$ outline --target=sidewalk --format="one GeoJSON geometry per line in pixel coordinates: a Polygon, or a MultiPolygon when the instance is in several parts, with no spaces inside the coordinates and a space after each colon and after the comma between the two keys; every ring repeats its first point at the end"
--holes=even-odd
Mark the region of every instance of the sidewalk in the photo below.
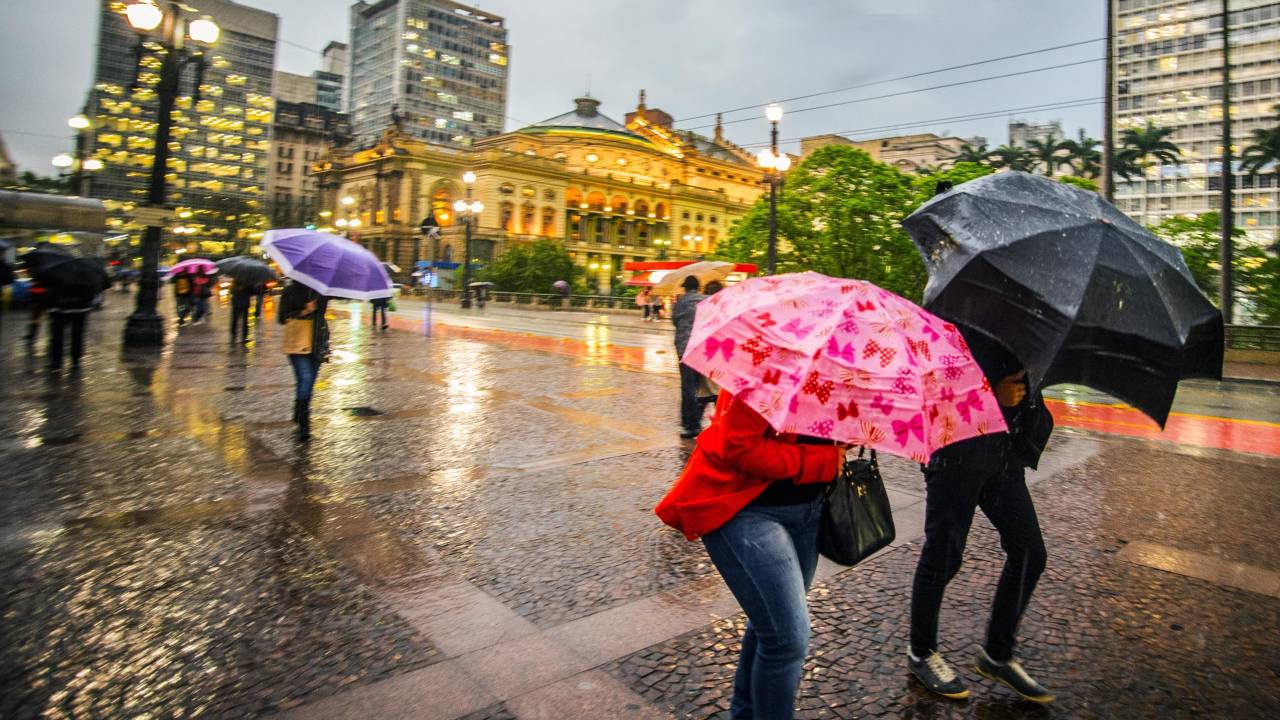
{"type": "MultiPolygon", "coordinates": [[[[0,344],[1,462],[0,577],[6,632],[0,639],[0,717],[156,716],[325,718],[556,719],[725,717],[742,616],[700,548],[657,522],[650,509],[682,467],[691,446],[675,438],[676,378],[590,350],[538,349],[545,339],[502,328],[421,335],[403,307],[395,331],[372,332],[357,305],[333,321],[335,354],[317,386],[314,441],[302,447],[289,436],[291,378],[274,323],[258,328],[248,350],[228,348],[223,307],[210,325],[186,328],[157,355],[124,354],[117,345],[128,300],[113,293],[107,310],[90,318],[93,341],[82,376],[47,375],[18,342],[0,344]]],[[[1256,456],[1158,446],[1067,432],[1058,433],[1032,486],[1050,550],[1050,565],[1025,620],[1023,656],[1063,697],[1047,714],[975,680],[975,699],[962,705],[934,700],[907,679],[903,660],[910,579],[923,522],[922,485],[917,467],[891,458],[883,462],[900,535],[894,546],[852,571],[822,563],[811,601],[816,623],[798,717],[1188,717],[1208,713],[1242,719],[1280,714],[1274,659],[1280,648],[1280,553],[1273,540],[1280,463],[1256,456]]],[[[978,519],[967,563],[948,595],[943,648],[961,667],[977,641],[999,565],[995,535],[978,519]]],[[[0,341],[15,337],[19,317],[6,313],[0,341]]]]}

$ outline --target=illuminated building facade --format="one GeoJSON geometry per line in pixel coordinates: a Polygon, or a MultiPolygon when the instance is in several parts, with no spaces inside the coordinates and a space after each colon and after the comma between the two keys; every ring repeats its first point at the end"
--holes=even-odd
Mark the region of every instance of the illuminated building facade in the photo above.
{"type": "Polygon", "coordinates": [[[348,110],[356,139],[372,143],[391,122],[393,109],[402,114],[406,133],[428,142],[465,148],[478,139],[503,132],[509,62],[506,27],[501,17],[450,0],[383,0],[379,2],[356,2],[351,8],[351,29],[348,110]]]}
{"type": "Polygon", "coordinates": [[[458,263],[463,259],[463,232],[453,216],[452,203],[467,196],[462,174],[469,170],[476,174],[471,197],[484,203],[473,238],[472,259],[484,264],[516,244],[547,238],[562,242],[599,292],[622,285],[625,262],[694,259],[711,252],[762,193],[762,175],[751,154],[725,139],[719,126],[711,138],[673,129],[669,114],[645,106],[643,92],[639,106],[620,123],[599,112],[599,101],[589,97],[578,98],[572,111],[515,131],[477,141],[471,149],[457,149],[426,143],[393,124],[374,142],[336,150],[316,165],[327,221],[384,258],[408,269],[418,260],[458,263]],[[418,229],[430,212],[444,229],[439,242],[424,241],[418,229]]]}
{"type": "MultiPolygon", "coordinates": [[[[1116,181],[1116,204],[1133,217],[1152,224],[1171,216],[1216,211],[1221,208],[1222,98],[1222,2],[1216,1],[1119,0],[1113,4],[1116,12],[1115,96],[1117,144],[1124,129],[1142,127],[1148,122],[1175,130],[1169,139],[1181,148],[1181,164],[1151,166],[1144,177],[1116,181]]],[[[1280,1],[1232,0],[1230,4],[1232,153],[1237,163],[1254,129],[1275,126],[1278,121],[1274,106],[1280,102],[1280,1]]],[[[1236,225],[1258,241],[1275,242],[1280,198],[1280,179],[1274,171],[1251,175],[1238,171],[1234,178],[1236,225]]]]}
{"type": "MultiPolygon", "coordinates": [[[[272,85],[278,16],[225,0],[192,0],[186,13],[211,16],[222,30],[217,44],[208,52],[198,99],[192,92],[196,67],[186,67],[175,109],[168,178],[168,202],[175,207],[175,223],[164,235],[170,249],[212,254],[246,251],[266,227],[265,194],[274,108],[272,85]]],[[[145,202],[154,145],[159,60],[157,43],[145,42],[142,54],[134,54],[140,37],[123,16],[125,2],[104,0],[101,11],[96,69],[86,108],[90,121],[87,151],[106,165],[93,175],[90,194],[105,201],[110,211],[109,230],[139,238],[144,227],[131,216],[136,206],[145,202]]]]}
{"type": "Polygon", "coordinates": [[[334,146],[346,143],[350,137],[350,127],[346,115],[313,103],[296,103],[278,100],[276,104],[272,140],[271,160],[267,172],[267,195],[269,202],[269,215],[272,227],[300,227],[316,222],[320,197],[316,178],[310,174],[310,167],[334,146]]]}

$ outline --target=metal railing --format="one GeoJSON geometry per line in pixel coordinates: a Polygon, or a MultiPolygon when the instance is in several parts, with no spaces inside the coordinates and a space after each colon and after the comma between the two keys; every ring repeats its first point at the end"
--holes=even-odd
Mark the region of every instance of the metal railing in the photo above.
{"type": "Polygon", "coordinates": [[[1228,349],[1237,350],[1249,350],[1273,352],[1280,352],[1280,326],[1260,326],[1226,325],[1225,330],[1225,344],[1228,349]]]}
{"type": "MultiPolygon", "coordinates": [[[[536,307],[550,309],[600,309],[640,311],[633,297],[600,295],[564,295],[552,293],[526,293],[502,291],[489,291],[486,301],[493,304],[523,307],[536,307]]],[[[429,292],[432,302],[460,302],[462,295],[462,289],[435,289],[413,288],[412,291],[401,291],[417,297],[426,297],[429,292]]]]}

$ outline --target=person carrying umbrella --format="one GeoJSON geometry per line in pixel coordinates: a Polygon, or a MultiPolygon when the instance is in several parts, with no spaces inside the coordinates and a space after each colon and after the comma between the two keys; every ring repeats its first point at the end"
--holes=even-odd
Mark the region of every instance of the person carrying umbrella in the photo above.
{"type": "Polygon", "coordinates": [[[190,276],[184,272],[173,277],[173,286],[175,301],[175,308],[177,316],[177,323],[179,327],[184,326],[192,307],[192,291],[193,287],[190,276]]]}
{"type": "Polygon", "coordinates": [[[71,357],[74,367],[78,370],[83,353],[84,327],[97,295],[109,286],[109,279],[100,258],[75,257],[58,251],[42,249],[25,254],[22,260],[30,275],[45,288],[42,304],[50,316],[51,324],[47,358],[50,369],[56,370],[62,367],[68,328],[70,331],[71,357]]]}
{"type": "MultiPolygon", "coordinates": [[[[678,360],[682,360],[693,329],[697,306],[706,296],[699,292],[700,285],[696,276],[688,275],[683,282],[684,293],[677,299],[672,315],[672,321],[675,326],[675,344],[678,360]]],[[[705,407],[698,403],[698,390],[700,383],[700,375],[691,367],[681,362],[679,366],[681,395],[680,411],[682,430],[680,437],[684,439],[696,438],[702,429],[701,411],[705,407]]]]}
{"type": "Polygon", "coordinates": [[[240,338],[239,343],[243,345],[248,344],[248,333],[249,313],[252,299],[257,289],[256,285],[236,278],[232,283],[230,294],[231,298],[231,311],[230,332],[232,345],[237,342],[237,334],[240,338]]]}
{"type": "Polygon", "coordinates": [[[379,313],[381,313],[381,330],[387,330],[389,326],[387,319],[387,311],[390,304],[390,298],[376,298],[371,300],[372,312],[372,327],[376,329],[379,328],[379,313]]]}
{"type": "Polygon", "coordinates": [[[295,279],[287,284],[280,299],[278,314],[279,323],[287,326],[285,351],[294,372],[296,381],[293,420],[298,425],[298,439],[305,441],[310,439],[310,405],[312,393],[321,363],[327,361],[329,349],[329,335],[327,323],[324,317],[328,299],[295,279]],[[292,332],[293,327],[300,328],[292,332]]]}
{"type": "Polygon", "coordinates": [[[212,295],[214,283],[211,276],[196,272],[192,277],[192,285],[191,298],[193,305],[193,311],[192,318],[193,324],[200,324],[208,321],[209,309],[209,299],[212,295]]]}

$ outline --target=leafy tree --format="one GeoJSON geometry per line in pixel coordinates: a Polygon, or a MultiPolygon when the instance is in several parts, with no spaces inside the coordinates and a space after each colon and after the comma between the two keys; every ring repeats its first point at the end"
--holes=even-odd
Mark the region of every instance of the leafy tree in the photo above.
{"type": "MultiPolygon", "coordinates": [[[[1198,286],[1215,305],[1219,305],[1220,281],[1220,214],[1210,211],[1195,217],[1177,216],[1168,218],[1151,228],[1158,236],[1178,246],[1198,286]]],[[[1263,324],[1280,324],[1280,258],[1267,253],[1262,247],[1249,242],[1244,231],[1236,227],[1233,237],[1235,247],[1233,258],[1236,302],[1248,310],[1263,324]]]]}
{"type": "Polygon", "coordinates": [[[912,211],[927,201],[933,196],[938,183],[944,181],[951,182],[953,187],[996,171],[989,166],[973,162],[958,162],[950,168],[930,176],[917,176],[913,179],[914,191],[913,196],[912,211]]]}
{"type": "Polygon", "coordinates": [[[45,177],[37,175],[30,171],[23,171],[8,188],[18,190],[39,192],[53,194],[71,194],[70,177],[45,177]]]}
{"type": "MultiPolygon", "coordinates": [[[[866,152],[848,147],[832,146],[818,149],[788,174],[778,202],[779,270],[783,272],[814,270],[832,276],[864,279],[908,298],[920,298],[926,277],[925,269],[912,242],[899,224],[915,205],[915,188],[911,177],[884,163],[874,161],[866,152]]],[[[762,263],[765,257],[768,231],[768,200],[764,197],[734,226],[727,241],[718,246],[715,258],[733,261],[762,263]]]]}
{"type": "Polygon", "coordinates": [[[1251,133],[1252,143],[1244,148],[1242,155],[1242,169],[1253,175],[1260,174],[1264,168],[1270,165],[1273,173],[1280,173],[1280,103],[1271,108],[1276,115],[1276,124],[1268,128],[1256,128],[1251,133]]]}
{"type": "Polygon", "coordinates": [[[1067,154],[1067,162],[1072,168],[1074,173],[1078,176],[1086,178],[1097,178],[1101,173],[1101,152],[1099,148],[1101,141],[1087,136],[1084,129],[1079,129],[1077,140],[1063,140],[1063,145],[1067,154]]]}
{"type": "Polygon", "coordinates": [[[1018,171],[1030,171],[1036,163],[1036,158],[1024,149],[1008,145],[1003,145],[991,151],[988,158],[989,165],[996,168],[1006,168],[1018,171]]]}
{"type": "Polygon", "coordinates": [[[1062,154],[1067,149],[1063,141],[1051,134],[1043,139],[1037,138],[1028,141],[1028,152],[1042,167],[1046,176],[1052,177],[1056,169],[1067,162],[1067,158],[1062,154]]]}
{"type": "Polygon", "coordinates": [[[478,280],[493,282],[495,290],[515,292],[544,293],[554,292],[553,285],[557,280],[565,280],[576,286],[581,286],[577,281],[584,271],[574,264],[568,252],[561,244],[547,238],[530,243],[516,244],[478,273],[478,280]]]}
{"type": "Polygon", "coordinates": [[[1087,178],[1067,175],[1057,177],[1057,181],[1094,192],[1098,192],[1099,188],[1097,184],[1094,180],[1087,178]]]}
{"type": "MultiPolygon", "coordinates": [[[[1148,121],[1143,128],[1127,128],[1122,132],[1120,140],[1122,149],[1116,156],[1116,167],[1114,172],[1128,181],[1138,176],[1144,184],[1147,171],[1153,166],[1177,163],[1181,152],[1179,147],[1167,138],[1173,133],[1173,128],[1157,126],[1152,121],[1148,121]]],[[[1142,224],[1147,225],[1147,201],[1143,202],[1142,224]]]]}
{"type": "Polygon", "coordinates": [[[981,143],[976,146],[969,143],[964,143],[959,149],[958,153],[952,160],[956,163],[973,163],[977,164],[986,162],[990,153],[990,149],[986,143],[981,143]]]}

